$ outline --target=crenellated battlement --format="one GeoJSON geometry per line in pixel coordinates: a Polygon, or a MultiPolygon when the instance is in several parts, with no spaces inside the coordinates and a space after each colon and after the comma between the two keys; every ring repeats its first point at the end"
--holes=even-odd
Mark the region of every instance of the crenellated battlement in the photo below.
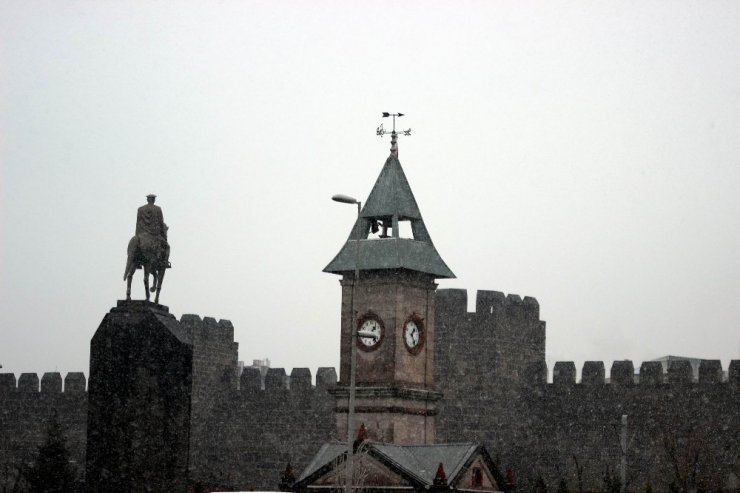
{"type": "Polygon", "coordinates": [[[516,386],[523,383],[546,381],[546,371],[538,364],[545,361],[545,322],[540,320],[539,303],[534,297],[507,294],[491,290],[478,290],[475,294],[475,312],[468,312],[468,291],[464,289],[440,289],[435,294],[435,381],[439,390],[445,393],[464,392],[460,383],[469,379],[472,386],[481,386],[483,382],[506,382],[516,386]]]}
{"type": "Polygon", "coordinates": [[[284,368],[270,368],[264,377],[258,368],[244,368],[240,377],[240,392],[252,392],[289,390],[294,393],[303,392],[311,392],[317,390],[325,390],[336,385],[337,381],[337,373],[334,367],[322,367],[317,370],[316,385],[312,385],[312,374],[309,368],[294,368],[288,376],[284,368]]]}
{"type": "MultiPolygon", "coordinates": [[[[658,361],[647,361],[642,363],[637,374],[633,362],[629,360],[619,360],[612,363],[609,381],[605,376],[605,364],[601,361],[586,361],[582,367],[581,381],[576,384],[576,367],[573,361],[564,361],[556,362],[553,367],[553,378],[551,384],[555,386],[573,386],[577,385],[590,386],[602,385],[623,386],[632,386],[639,385],[643,387],[661,385],[681,386],[696,385],[726,384],[740,387],[740,360],[732,360],[728,368],[727,380],[723,381],[723,370],[720,360],[702,360],[699,366],[699,380],[694,380],[690,362],[683,360],[670,361],[667,372],[663,372],[663,365],[658,361]]],[[[537,382],[544,383],[544,379],[537,382]]]]}
{"type": "Polygon", "coordinates": [[[213,317],[207,316],[202,318],[196,314],[183,314],[180,319],[181,325],[187,329],[193,338],[193,340],[200,339],[210,339],[233,342],[234,336],[234,328],[231,321],[224,319],[217,320],[213,317]]]}
{"type": "MultiPolygon", "coordinates": [[[[633,442],[634,464],[647,464],[644,471],[634,467],[635,485],[661,477],[662,430],[666,428],[723,430],[703,441],[714,451],[737,450],[740,439],[733,421],[740,397],[740,360],[733,360],[725,370],[719,360],[702,360],[697,370],[687,361],[644,361],[586,361],[579,372],[574,361],[554,362],[551,381],[545,357],[545,322],[540,320],[539,304],[536,298],[487,290],[475,291],[475,311],[468,311],[468,291],[464,289],[440,289],[435,296],[435,386],[444,396],[438,405],[437,432],[440,441],[470,440],[484,443],[503,457],[507,466],[523,475],[537,469],[551,482],[571,463],[574,456],[613,459],[607,436],[623,413],[629,415],[630,425],[642,439],[633,442]],[[697,419],[710,423],[697,429],[697,419]]],[[[192,344],[192,383],[190,435],[190,473],[193,478],[207,482],[210,477],[232,477],[235,483],[267,489],[274,488],[275,473],[287,463],[303,465],[315,454],[315,444],[336,438],[335,397],[327,390],[337,385],[337,369],[323,366],[313,374],[309,368],[271,368],[263,375],[258,368],[246,368],[237,375],[238,343],[234,341],[234,326],[229,320],[185,314],[178,321],[172,320],[192,344]]],[[[84,464],[88,398],[86,377],[82,372],[54,373],[0,373],[0,431],[7,430],[0,443],[22,443],[25,450],[36,450],[44,437],[44,424],[54,409],[71,435],[72,456],[84,464]]],[[[593,488],[599,488],[602,469],[592,463],[583,480],[593,488]]],[[[16,454],[0,446],[0,461],[16,460],[16,454]]]]}
{"type": "MultiPolygon", "coordinates": [[[[289,376],[284,368],[270,368],[264,378],[258,368],[244,368],[240,378],[240,387],[241,391],[249,392],[253,391],[288,390],[294,392],[322,390],[335,386],[337,382],[337,373],[335,367],[319,367],[316,376],[316,385],[312,383],[313,376],[310,368],[293,368],[289,376]]],[[[43,374],[40,380],[37,373],[22,373],[17,379],[14,373],[0,373],[0,395],[15,393],[54,395],[64,393],[70,393],[75,394],[86,393],[86,378],[83,372],[69,372],[63,380],[60,372],[48,372],[43,374]]]]}
{"type": "Polygon", "coordinates": [[[17,380],[15,374],[11,373],[0,373],[0,394],[10,394],[15,393],[52,395],[63,394],[78,394],[86,392],[86,378],[83,372],[68,372],[63,383],[61,373],[57,372],[45,372],[40,380],[37,373],[22,373],[17,380]]]}
{"type": "Polygon", "coordinates": [[[539,321],[539,304],[535,297],[526,296],[522,299],[518,294],[505,294],[499,291],[481,290],[476,291],[476,309],[474,313],[467,310],[468,302],[468,289],[441,289],[436,292],[435,302],[437,309],[451,316],[467,314],[468,315],[488,316],[505,314],[510,317],[520,317],[539,321]]]}
{"type": "MultiPolygon", "coordinates": [[[[6,486],[16,484],[13,479],[9,484],[7,474],[13,471],[12,466],[21,464],[34,458],[40,447],[48,437],[50,421],[55,417],[66,440],[65,446],[69,454],[70,465],[76,474],[81,474],[80,468],[84,468],[86,446],[88,398],[86,376],[80,372],[68,372],[64,378],[60,372],[48,372],[41,375],[34,373],[22,373],[18,375],[11,373],[0,373],[0,484],[6,486]]],[[[0,490],[6,490],[1,485],[0,490]]]]}
{"type": "MultiPolygon", "coordinates": [[[[666,372],[659,361],[643,361],[636,373],[632,360],[614,360],[611,366],[608,380],[606,376],[606,364],[602,361],[585,361],[581,370],[581,379],[577,383],[575,362],[569,361],[557,361],[553,367],[552,380],[547,381],[547,363],[541,362],[530,370],[530,376],[534,383],[562,386],[588,386],[605,385],[617,386],[694,385],[725,384],[740,386],[740,360],[732,360],[725,376],[720,360],[704,360],[700,362],[698,379],[694,379],[689,361],[670,361],[666,372]]],[[[257,368],[244,368],[240,378],[241,392],[288,390],[295,392],[330,388],[337,384],[337,373],[334,367],[320,367],[317,372],[315,385],[312,384],[312,371],[308,368],[293,368],[289,376],[284,368],[270,368],[264,377],[257,368]]],[[[37,373],[22,373],[17,379],[14,373],[0,373],[0,394],[20,393],[54,395],[64,393],[86,393],[86,378],[83,372],[68,372],[64,378],[59,372],[45,372],[40,380],[37,373]]],[[[220,338],[229,339],[234,328],[229,320],[217,321],[211,317],[200,318],[196,315],[183,315],[183,321],[192,325],[204,334],[216,335],[220,338]]],[[[516,304],[517,295],[504,297],[502,293],[493,291],[478,291],[493,295],[484,297],[487,301],[497,300],[500,306],[506,306],[507,299],[512,298],[516,304]]],[[[466,290],[445,290],[461,292],[466,290]]],[[[517,302],[524,304],[526,299],[517,302]]]]}

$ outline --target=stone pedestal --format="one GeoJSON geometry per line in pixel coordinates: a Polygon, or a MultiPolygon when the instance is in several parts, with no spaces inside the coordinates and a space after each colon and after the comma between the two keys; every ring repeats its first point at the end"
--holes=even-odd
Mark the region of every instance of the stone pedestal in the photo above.
{"type": "Polygon", "coordinates": [[[187,485],[188,455],[193,352],[190,334],[164,306],[144,301],[120,301],[104,318],[91,341],[87,441],[86,483],[88,492],[184,492],[187,485]]]}

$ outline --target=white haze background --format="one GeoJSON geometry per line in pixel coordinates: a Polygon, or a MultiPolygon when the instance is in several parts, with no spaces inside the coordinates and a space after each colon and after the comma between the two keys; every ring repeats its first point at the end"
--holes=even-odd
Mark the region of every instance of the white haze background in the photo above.
{"type": "MultiPolygon", "coordinates": [[[[339,277],[321,272],[343,244],[353,224],[355,209],[329,200],[337,192],[365,199],[388,154],[389,142],[374,135],[382,111],[405,112],[399,124],[414,131],[400,140],[400,157],[435,245],[458,279],[440,281],[440,288],[468,288],[471,308],[476,288],[537,297],[547,328],[547,362],[596,360],[633,359],[635,363],[669,354],[721,359],[724,367],[740,356],[740,194],[740,3],[730,1],[498,2],[46,1],[5,0],[0,5],[0,362],[8,372],[88,371],[89,341],[106,312],[126,293],[122,277],[127,243],[134,231],[136,209],[154,192],[170,229],[173,268],[166,275],[161,301],[177,316],[190,312],[233,321],[241,360],[269,357],[274,366],[315,368],[339,364],[339,277]]],[[[144,296],[140,273],[135,277],[134,296],[144,296]]]]}

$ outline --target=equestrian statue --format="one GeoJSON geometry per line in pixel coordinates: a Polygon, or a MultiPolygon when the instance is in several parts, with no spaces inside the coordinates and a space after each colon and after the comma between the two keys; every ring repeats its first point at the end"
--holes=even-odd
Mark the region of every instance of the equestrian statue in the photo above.
{"type": "Polygon", "coordinates": [[[150,193],[147,197],[147,204],[139,208],[137,212],[136,232],[129,242],[127,251],[128,255],[123,279],[127,282],[126,300],[131,300],[131,285],[134,272],[143,267],[145,292],[147,302],[150,298],[150,292],[156,292],[154,302],[158,303],[161,288],[166,269],[170,267],[169,258],[170,249],[167,239],[167,227],[163,220],[162,209],[154,204],[156,196],[150,193]],[[149,277],[150,273],[154,279],[150,290],[149,277]]]}

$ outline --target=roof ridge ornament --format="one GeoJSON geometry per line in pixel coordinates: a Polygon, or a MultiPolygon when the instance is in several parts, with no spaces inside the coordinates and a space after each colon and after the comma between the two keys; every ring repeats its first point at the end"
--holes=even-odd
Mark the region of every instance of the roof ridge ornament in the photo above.
{"type": "MultiPolygon", "coordinates": [[[[391,134],[391,154],[397,158],[398,158],[398,153],[397,138],[398,134],[395,127],[395,121],[396,117],[401,117],[405,115],[399,112],[395,113],[383,112],[381,117],[386,118],[390,116],[393,117],[393,128],[390,132],[384,129],[382,123],[376,130],[376,135],[382,137],[387,134],[391,134]]],[[[404,136],[411,136],[411,129],[401,130],[404,136]]]]}

